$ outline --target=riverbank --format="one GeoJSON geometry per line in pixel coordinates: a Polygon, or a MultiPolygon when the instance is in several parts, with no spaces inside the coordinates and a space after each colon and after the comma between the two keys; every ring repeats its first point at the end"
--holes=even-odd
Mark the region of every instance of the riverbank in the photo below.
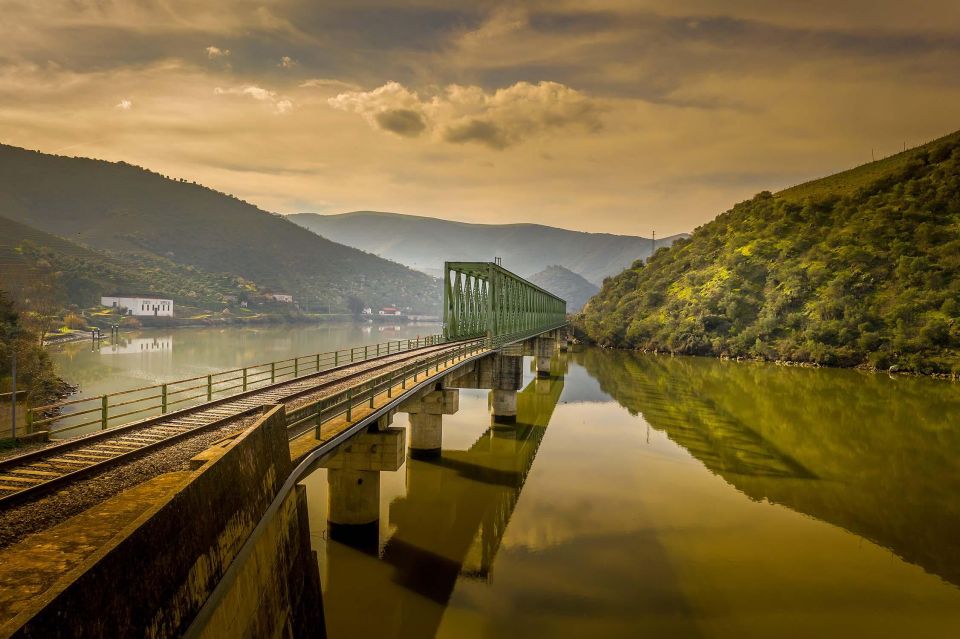
{"type": "MultiPolygon", "coordinates": [[[[338,323],[362,325],[395,323],[406,325],[436,324],[435,320],[421,320],[403,317],[383,316],[367,316],[357,317],[351,314],[319,314],[279,315],[264,314],[253,316],[227,316],[215,315],[180,318],[137,318],[136,324],[121,325],[122,333],[136,330],[165,328],[170,329],[205,328],[239,328],[261,326],[332,324],[338,323]]],[[[84,329],[70,329],[64,326],[60,332],[49,334],[44,341],[44,346],[62,345],[91,339],[91,328],[100,328],[107,336],[114,321],[91,322],[90,328],[84,329]]]]}
{"type": "Polygon", "coordinates": [[[892,366],[887,369],[883,369],[863,364],[852,366],[831,365],[815,362],[766,358],[759,356],[734,356],[727,354],[722,354],[718,356],[676,353],[666,349],[658,349],[630,348],[598,344],[579,332],[576,337],[577,343],[595,347],[606,350],[689,358],[739,362],[763,363],[786,367],[811,368],[820,368],[842,370],[855,370],[869,373],[916,377],[927,377],[940,380],[956,382],[960,381],[960,372],[953,373],[930,371],[929,372],[902,370],[897,366],[892,366]]]}

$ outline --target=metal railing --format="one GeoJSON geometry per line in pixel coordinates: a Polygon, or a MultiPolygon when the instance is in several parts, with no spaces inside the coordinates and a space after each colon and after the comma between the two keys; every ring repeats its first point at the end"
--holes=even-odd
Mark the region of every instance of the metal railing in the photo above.
{"type": "Polygon", "coordinates": [[[415,339],[397,340],[259,364],[97,396],[64,401],[27,409],[28,432],[47,430],[54,434],[95,426],[104,430],[218,399],[222,399],[274,384],[328,371],[351,364],[444,342],[442,335],[432,335],[415,339]]]}
{"type": "Polygon", "coordinates": [[[342,415],[347,423],[353,422],[356,409],[364,407],[374,409],[378,398],[389,400],[406,392],[430,376],[432,369],[435,374],[451,365],[488,350],[488,340],[481,338],[462,343],[456,347],[436,353],[425,360],[421,359],[391,370],[333,395],[287,412],[287,429],[295,436],[307,431],[301,427],[312,423],[317,439],[321,438],[320,430],[322,425],[342,415]]]}

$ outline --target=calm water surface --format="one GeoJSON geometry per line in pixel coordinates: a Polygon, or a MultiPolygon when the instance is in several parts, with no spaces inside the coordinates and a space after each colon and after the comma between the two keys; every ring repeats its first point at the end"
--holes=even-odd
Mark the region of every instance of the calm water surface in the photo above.
{"type": "MultiPolygon", "coordinates": [[[[443,417],[442,454],[426,460],[408,459],[397,471],[380,473],[380,518],[373,534],[332,538],[327,521],[330,497],[325,469],[306,477],[312,543],[318,557],[329,636],[350,637],[957,637],[960,631],[960,387],[954,383],[832,370],[814,370],[584,349],[555,357],[552,375],[544,380],[526,372],[515,425],[491,425],[486,389],[460,389],[459,412],[443,417]]],[[[93,353],[88,344],[65,346],[55,357],[62,373],[92,393],[384,338],[352,327],[285,328],[145,333],[133,339],[167,335],[173,347],[162,353],[93,353]]],[[[435,327],[405,327],[398,338],[435,332],[435,327]]],[[[407,427],[407,416],[400,413],[393,426],[407,427]]]]}
{"type": "Polygon", "coordinates": [[[132,388],[183,379],[251,365],[356,346],[437,334],[442,328],[437,324],[383,324],[326,323],[314,325],[270,325],[246,328],[210,328],[150,329],[123,332],[117,344],[105,339],[98,349],[88,340],[51,347],[50,353],[58,373],[70,383],[79,385],[81,391],[74,398],[100,395],[132,388]]]}
{"type": "MultiPolygon", "coordinates": [[[[588,349],[556,358],[554,375],[545,381],[528,374],[518,400],[518,425],[491,427],[486,390],[461,390],[459,413],[444,417],[442,455],[430,461],[409,459],[397,472],[381,472],[379,539],[329,540],[327,471],[319,470],[306,479],[314,548],[318,551],[328,628],[331,637],[955,637],[960,631],[960,390],[952,383],[842,371],[797,369],[690,358],[668,358],[588,349]]],[[[400,413],[393,425],[407,426],[407,417],[400,413]]]]}

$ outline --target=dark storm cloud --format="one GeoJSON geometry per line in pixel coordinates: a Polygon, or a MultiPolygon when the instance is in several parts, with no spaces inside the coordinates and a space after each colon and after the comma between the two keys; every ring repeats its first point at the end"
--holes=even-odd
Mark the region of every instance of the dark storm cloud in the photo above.
{"type": "Polygon", "coordinates": [[[391,109],[377,113],[374,117],[378,126],[383,129],[404,137],[417,137],[426,130],[426,124],[422,115],[416,111],[405,109],[391,109]]]}
{"type": "Polygon", "coordinates": [[[476,142],[495,149],[505,149],[511,142],[503,129],[488,121],[473,119],[465,123],[447,128],[443,135],[445,140],[452,143],[459,143],[476,142]]]}

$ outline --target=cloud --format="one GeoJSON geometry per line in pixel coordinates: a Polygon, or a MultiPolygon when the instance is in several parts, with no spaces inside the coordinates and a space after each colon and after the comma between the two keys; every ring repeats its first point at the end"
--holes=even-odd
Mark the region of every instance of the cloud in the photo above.
{"type": "Polygon", "coordinates": [[[128,99],[121,99],[120,102],[115,105],[115,108],[126,111],[131,109],[133,105],[132,101],[128,99]]]}
{"type": "Polygon", "coordinates": [[[218,47],[210,45],[212,46],[207,46],[205,50],[209,59],[211,60],[220,58],[229,57],[231,53],[229,49],[222,49],[218,47]]]}
{"type": "Polygon", "coordinates": [[[397,134],[404,137],[418,137],[426,128],[426,123],[423,116],[420,112],[409,109],[388,109],[375,114],[374,118],[377,124],[380,128],[397,134]]]}
{"type": "Polygon", "coordinates": [[[545,81],[537,84],[522,82],[490,93],[478,86],[449,85],[441,93],[425,99],[397,82],[391,82],[370,91],[348,91],[328,100],[328,104],[336,109],[360,114],[372,127],[406,137],[416,137],[429,130],[434,133],[435,139],[457,144],[476,143],[498,150],[520,143],[529,138],[571,127],[593,132],[601,128],[600,114],[602,109],[596,102],[577,90],[558,83],[545,81]]]}
{"type": "Polygon", "coordinates": [[[297,66],[298,62],[289,56],[282,56],[279,64],[278,65],[279,67],[287,69],[297,66]]]}
{"type": "Polygon", "coordinates": [[[277,93],[255,85],[244,85],[246,86],[225,88],[217,87],[213,90],[215,95],[226,95],[245,96],[250,97],[257,101],[270,104],[276,114],[283,114],[292,110],[294,106],[293,101],[288,98],[280,97],[277,93]]]}
{"type": "Polygon", "coordinates": [[[298,86],[301,88],[331,88],[352,91],[358,91],[362,88],[359,85],[349,82],[341,80],[328,78],[313,78],[303,82],[298,86]]]}
{"type": "Polygon", "coordinates": [[[496,149],[504,149],[511,143],[504,130],[488,120],[473,119],[461,124],[451,126],[447,128],[444,134],[444,139],[449,142],[456,143],[477,142],[496,149]]]}

